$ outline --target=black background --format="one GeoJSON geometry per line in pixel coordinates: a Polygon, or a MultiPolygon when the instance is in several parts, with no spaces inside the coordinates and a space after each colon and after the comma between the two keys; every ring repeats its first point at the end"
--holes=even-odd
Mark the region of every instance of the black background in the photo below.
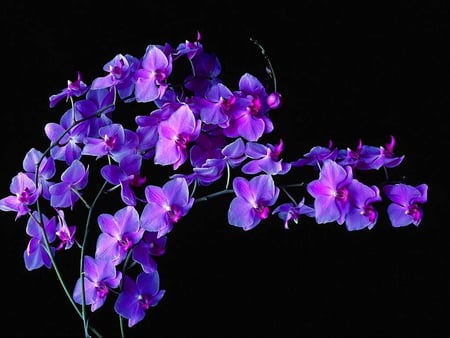
{"type": "MultiPolygon", "coordinates": [[[[266,4],[222,1],[190,2],[64,2],[45,5],[41,2],[5,1],[1,8],[2,42],[1,174],[0,181],[1,196],[8,196],[10,179],[20,170],[23,157],[30,147],[43,148],[48,144],[43,129],[45,123],[58,121],[61,111],[48,109],[48,96],[60,91],[79,69],[87,83],[103,73],[102,66],[118,53],[129,53],[140,58],[148,44],[178,43],[195,39],[196,30],[201,31],[204,48],[217,54],[222,62],[224,82],[234,88],[244,71],[265,80],[265,61],[258,48],[249,41],[250,37],[257,39],[265,48],[275,68],[279,89],[283,96],[283,107],[274,113],[274,139],[284,138],[286,159],[298,157],[315,145],[327,145],[331,138],[338,147],[354,147],[360,138],[370,145],[383,145],[394,134],[397,140],[396,153],[406,155],[405,161],[393,174],[413,185],[424,183],[429,184],[429,202],[424,206],[425,216],[419,227],[391,228],[382,209],[379,222],[373,229],[350,233],[336,224],[318,225],[306,218],[286,232],[276,217],[247,232],[226,224],[228,197],[224,197],[196,207],[170,234],[166,253],[159,261],[161,287],[168,291],[160,304],[149,311],[145,320],[129,331],[127,336],[166,337],[449,337],[449,187],[448,182],[449,112],[449,4],[445,1],[414,1],[358,6],[329,1],[274,2],[266,4]]],[[[82,336],[82,326],[57,283],[54,273],[44,268],[29,272],[24,267],[22,255],[28,241],[24,220],[14,221],[14,213],[2,213],[2,330],[12,336],[82,336]]],[[[92,316],[92,323],[107,337],[118,336],[117,319],[111,312],[112,302],[108,302],[92,316]]],[[[68,274],[77,269],[75,254],[69,252],[60,254],[62,267],[68,274]]]]}

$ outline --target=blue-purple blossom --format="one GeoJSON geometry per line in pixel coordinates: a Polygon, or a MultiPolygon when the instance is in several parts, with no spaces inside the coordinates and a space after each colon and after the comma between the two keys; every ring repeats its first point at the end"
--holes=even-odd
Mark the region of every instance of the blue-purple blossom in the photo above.
{"type": "Polygon", "coordinates": [[[339,224],[343,224],[350,205],[348,199],[348,188],[353,179],[353,174],[350,166],[343,167],[334,161],[329,159],[324,161],[320,170],[320,174],[319,178],[310,182],[307,186],[307,190],[311,196],[315,198],[314,205],[316,221],[318,224],[327,223],[335,221],[339,224]]]}
{"type": "Polygon", "coordinates": [[[84,141],[85,144],[81,153],[84,155],[96,156],[96,158],[100,158],[104,156],[109,155],[114,161],[118,163],[127,155],[134,152],[139,143],[139,140],[135,132],[124,128],[121,124],[115,123],[100,128],[97,137],[86,137],[84,141]]]}
{"type": "Polygon", "coordinates": [[[235,94],[239,96],[240,99],[245,101],[246,103],[245,109],[233,109],[230,113],[230,119],[229,126],[224,129],[225,135],[229,137],[236,137],[240,136],[249,141],[256,141],[265,133],[269,133],[274,129],[273,124],[268,115],[270,109],[267,105],[267,99],[268,95],[262,83],[253,75],[246,73],[239,79],[239,90],[235,94]]]}
{"type": "Polygon", "coordinates": [[[84,140],[89,131],[89,123],[86,121],[74,123],[72,109],[70,109],[61,117],[60,124],[51,122],[46,124],[45,128],[45,132],[52,144],[50,152],[51,157],[57,160],[65,161],[69,166],[73,161],[81,159],[81,153],[84,140]]]}
{"type": "Polygon", "coordinates": [[[83,82],[81,72],[77,72],[77,79],[74,81],[68,80],[67,87],[57,94],[51,95],[49,99],[50,103],[50,108],[52,108],[59,102],[65,98],[67,101],[73,97],[78,97],[84,94],[88,90],[88,86],[83,82]]]}
{"type": "Polygon", "coordinates": [[[148,115],[140,115],[135,118],[136,123],[138,126],[136,132],[139,138],[139,146],[144,153],[143,157],[146,159],[152,158],[154,154],[154,148],[159,137],[158,128],[160,122],[168,119],[172,114],[175,111],[183,104],[179,102],[167,102],[159,108],[154,110],[148,115]]]}
{"type": "Polygon", "coordinates": [[[157,237],[157,233],[153,232],[145,231],[142,238],[134,248],[132,252],[132,256],[133,260],[140,264],[144,272],[149,273],[155,271],[157,268],[157,264],[154,257],[160,256],[164,254],[166,249],[167,236],[157,237]]]}
{"type": "Polygon", "coordinates": [[[193,92],[195,97],[203,97],[208,90],[212,87],[222,82],[219,78],[222,69],[221,64],[217,56],[213,54],[203,52],[195,55],[191,60],[193,69],[193,73],[187,76],[184,82],[185,87],[189,90],[193,92]]]}
{"type": "Polygon", "coordinates": [[[247,142],[245,153],[251,160],[242,166],[242,172],[246,174],[256,174],[262,172],[272,175],[281,175],[286,173],[291,169],[291,164],[283,161],[280,157],[283,147],[283,142],[281,139],[278,144],[274,145],[270,144],[265,145],[255,142],[247,142]]]}
{"type": "Polygon", "coordinates": [[[10,186],[10,192],[13,194],[0,200],[0,210],[5,211],[11,211],[16,212],[16,220],[20,217],[26,214],[31,210],[29,206],[34,204],[37,200],[39,196],[39,191],[36,186],[33,180],[24,173],[20,171],[17,175],[12,178],[10,186]]]}
{"type": "Polygon", "coordinates": [[[80,198],[81,190],[85,188],[88,182],[89,168],[85,168],[83,164],[80,160],[76,160],[61,174],[61,182],[53,184],[49,189],[51,195],[50,202],[53,207],[58,208],[64,208],[68,207],[72,208],[80,198]]]}
{"type": "Polygon", "coordinates": [[[47,199],[50,199],[49,187],[55,182],[50,181],[56,173],[56,168],[54,159],[51,157],[44,156],[43,153],[32,147],[27,153],[24,158],[23,163],[23,168],[28,177],[35,181],[37,176],[38,185],[42,192],[42,196],[47,199]]]}
{"type": "Polygon", "coordinates": [[[136,209],[132,206],[127,206],[121,209],[120,209],[113,215],[104,213],[98,216],[97,221],[102,232],[99,236],[97,242],[95,256],[97,258],[105,258],[115,263],[116,265],[122,262],[125,258],[128,252],[141,240],[144,231],[140,226],[139,215],[136,209]]]}
{"type": "MultiPolygon", "coordinates": [[[[95,311],[100,308],[104,304],[111,289],[114,289],[118,287],[122,278],[122,274],[120,271],[116,271],[116,267],[113,261],[105,257],[101,259],[88,256],[84,256],[84,281],[85,303],[87,305],[91,305],[91,311],[95,311]]],[[[73,293],[73,298],[76,303],[83,304],[83,282],[82,284],[81,276],[77,281],[73,293]]]]}
{"type": "Polygon", "coordinates": [[[347,230],[351,231],[364,229],[362,228],[372,229],[376,223],[378,218],[378,211],[373,205],[373,203],[382,201],[381,200],[379,188],[375,186],[368,186],[354,179],[348,187],[348,194],[350,206],[345,219],[345,223],[347,230]]]}
{"type": "Polygon", "coordinates": [[[217,125],[223,128],[227,127],[229,124],[229,119],[228,112],[235,102],[236,98],[230,89],[221,83],[218,83],[207,90],[204,96],[195,96],[192,101],[194,106],[198,112],[203,123],[208,124],[217,125]]]}
{"type": "Polygon", "coordinates": [[[189,191],[187,183],[184,178],[178,177],[170,180],[161,187],[153,185],[150,185],[145,188],[145,195],[147,203],[144,208],[141,215],[141,225],[145,230],[158,233],[157,237],[159,238],[170,232],[175,224],[184,216],[188,213],[194,203],[194,199],[189,196],[189,191]]]}
{"type": "Polygon", "coordinates": [[[128,320],[128,327],[132,327],[144,318],[149,308],[156,306],[165,294],[165,290],[160,290],[159,274],[157,270],[148,273],[142,272],[137,277],[136,281],[126,275],[123,278],[123,288],[118,297],[115,303],[114,308],[117,313],[128,320]]]}
{"type": "Polygon", "coordinates": [[[402,227],[410,224],[419,225],[423,216],[423,211],[421,205],[427,202],[427,198],[428,186],[425,184],[421,184],[417,186],[413,186],[399,183],[399,184],[390,185],[384,185],[383,190],[387,197],[392,201],[387,210],[392,226],[397,227],[402,227]]]}
{"type": "Polygon", "coordinates": [[[172,59],[170,55],[167,56],[157,45],[149,45],[146,49],[145,55],[143,57],[140,66],[134,74],[135,86],[134,93],[137,102],[150,102],[161,98],[164,94],[168,86],[166,81],[172,71],[172,59]]]}
{"type": "Polygon", "coordinates": [[[113,87],[117,90],[119,97],[123,99],[127,102],[133,93],[134,89],[134,81],[133,76],[139,65],[140,60],[129,54],[124,55],[118,54],[103,66],[103,70],[109,74],[97,78],[92,82],[91,89],[101,89],[113,87]]]}
{"type": "Polygon", "coordinates": [[[395,139],[392,135],[389,143],[379,147],[366,145],[360,140],[356,149],[354,150],[348,148],[344,152],[342,149],[339,153],[339,158],[338,160],[341,165],[349,165],[360,170],[377,170],[382,167],[391,168],[399,165],[403,160],[405,156],[395,156],[394,153],[395,139]]]}
{"type": "Polygon", "coordinates": [[[284,221],[284,228],[289,230],[289,222],[292,221],[296,224],[298,224],[298,220],[301,215],[305,215],[309,217],[315,217],[314,209],[304,203],[305,199],[303,198],[298,204],[294,205],[294,203],[288,202],[289,203],[284,203],[280,205],[273,210],[272,214],[278,214],[279,218],[284,221]]]}
{"type": "Polygon", "coordinates": [[[181,105],[167,120],[161,121],[158,127],[159,134],[159,138],[156,144],[155,155],[154,160],[155,164],[166,165],[173,165],[174,171],[188,159],[188,144],[196,140],[200,133],[201,125],[201,121],[195,118],[194,114],[188,105],[181,105]]]}
{"type": "Polygon", "coordinates": [[[203,52],[203,47],[200,41],[201,40],[201,36],[200,32],[197,31],[196,40],[193,42],[187,40],[183,43],[180,43],[172,54],[174,58],[174,61],[180,57],[184,55],[186,55],[189,59],[193,59],[196,54],[199,53],[203,52]]]}
{"type": "Polygon", "coordinates": [[[228,213],[228,221],[231,225],[243,228],[243,230],[249,230],[258,225],[261,221],[269,216],[270,212],[269,207],[273,205],[277,200],[279,193],[279,188],[275,186],[275,184],[271,175],[263,174],[252,178],[250,181],[242,177],[236,177],[233,181],[233,189],[237,196],[231,201],[228,213]]]}
{"type": "Polygon", "coordinates": [[[141,176],[140,172],[142,163],[142,156],[135,154],[129,154],[120,160],[119,165],[112,164],[104,166],[101,170],[101,174],[104,179],[115,186],[120,186],[121,196],[122,201],[128,205],[136,206],[136,196],[134,191],[134,187],[140,187],[144,185],[146,181],[146,177],[141,176]]]}
{"type": "Polygon", "coordinates": [[[222,132],[218,128],[219,132],[209,131],[201,132],[190,149],[190,160],[192,167],[201,167],[209,159],[218,159],[223,157],[222,152],[222,148],[227,145],[227,140],[224,136],[222,132]]]}
{"type": "Polygon", "coordinates": [[[87,92],[85,99],[76,101],[74,105],[75,111],[75,116],[77,120],[84,119],[86,124],[89,126],[86,136],[96,137],[100,128],[113,123],[112,118],[112,113],[115,109],[114,101],[115,99],[115,94],[113,90],[107,89],[102,89],[92,90],[92,89],[87,92]]]}
{"type": "Polygon", "coordinates": [[[64,211],[61,209],[57,209],[58,217],[58,222],[56,232],[56,236],[60,239],[60,243],[56,249],[57,250],[65,249],[66,250],[70,249],[76,241],[75,234],[76,230],[76,226],[69,226],[66,220],[64,211]]]}
{"type": "Polygon", "coordinates": [[[26,269],[29,271],[37,269],[43,266],[47,267],[49,270],[52,266],[51,255],[53,256],[55,252],[55,248],[49,246],[50,254],[45,243],[45,240],[43,231],[45,231],[48,242],[49,245],[56,239],[56,220],[55,216],[50,219],[45,215],[36,211],[35,210],[28,220],[26,229],[26,233],[31,237],[23,256],[26,269]],[[42,216],[42,224],[40,224],[41,220],[42,216]]]}
{"type": "Polygon", "coordinates": [[[320,167],[326,159],[336,160],[339,150],[335,147],[330,139],[328,147],[319,146],[315,146],[310,149],[310,151],[305,154],[300,158],[292,162],[291,165],[294,167],[311,166],[320,168],[320,167]]]}

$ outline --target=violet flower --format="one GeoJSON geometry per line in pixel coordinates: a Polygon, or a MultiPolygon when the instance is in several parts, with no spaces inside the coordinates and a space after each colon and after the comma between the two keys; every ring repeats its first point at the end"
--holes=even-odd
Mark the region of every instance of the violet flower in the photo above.
{"type": "Polygon", "coordinates": [[[148,273],[142,272],[137,277],[136,282],[129,276],[123,276],[123,290],[119,295],[114,306],[115,311],[123,317],[128,319],[128,327],[132,327],[143,319],[148,309],[157,305],[164,295],[166,290],[160,290],[159,283],[159,275],[157,270],[148,273]]]}
{"type": "Polygon", "coordinates": [[[182,105],[166,120],[160,122],[158,128],[159,134],[159,138],[156,144],[154,162],[161,165],[173,165],[174,170],[178,169],[186,160],[188,157],[188,145],[200,135],[201,121],[195,118],[195,117],[188,105],[182,105]]]}
{"type": "Polygon", "coordinates": [[[13,194],[0,200],[0,210],[5,211],[11,211],[16,212],[16,220],[30,211],[30,205],[34,204],[38,198],[39,192],[33,180],[24,173],[20,171],[17,175],[12,178],[10,186],[10,192],[13,194]]]}
{"type": "MultiPolygon", "coordinates": [[[[109,293],[109,288],[114,289],[118,287],[123,275],[120,271],[116,271],[116,267],[113,261],[109,259],[94,258],[89,256],[84,256],[84,281],[85,305],[91,305],[91,311],[93,312],[103,306],[109,293]]],[[[73,294],[73,300],[79,304],[83,304],[83,291],[81,277],[76,282],[73,294]]]]}
{"type": "Polygon", "coordinates": [[[39,215],[39,213],[35,210],[28,220],[26,229],[26,233],[31,237],[23,256],[26,269],[29,271],[37,269],[43,266],[49,269],[52,267],[52,262],[50,256],[55,254],[55,247],[50,247],[50,253],[46,248],[43,230],[45,231],[49,245],[56,239],[56,219],[54,216],[50,219],[44,214],[39,215]],[[41,215],[42,219],[42,225],[37,222],[41,215]]]}
{"type": "Polygon", "coordinates": [[[320,170],[320,174],[319,178],[310,182],[307,186],[307,190],[314,199],[314,206],[316,222],[320,224],[327,223],[335,221],[339,224],[343,224],[350,206],[348,198],[348,190],[353,178],[352,170],[350,166],[344,168],[332,160],[328,159],[324,161],[324,162],[320,170]]]}
{"type": "Polygon", "coordinates": [[[50,103],[50,108],[52,108],[59,102],[65,98],[66,101],[73,97],[79,97],[85,93],[88,89],[88,86],[83,82],[81,72],[77,71],[77,79],[74,81],[68,80],[67,87],[57,94],[51,95],[49,99],[50,103]]]}
{"type": "Polygon", "coordinates": [[[68,207],[73,208],[75,204],[80,198],[80,191],[85,188],[88,182],[89,168],[85,168],[83,164],[80,160],[74,160],[70,166],[61,174],[61,182],[54,184],[49,188],[51,205],[56,208],[64,208],[68,207]]]}
{"type": "Polygon", "coordinates": [[[150,102],[160,98],[164,95],[167,85],[166,80],[171,73],[172,69],[172,60],[170,54],[168,57],[157,45],[149,45],[146,50],[145,54],[142,59],[139,67],[134,74],[135,82],[135,87],[134,92],[137,102],[150,102]]]}
{"type": "Polygon", "coordinates": [[[98,216],[98,224],[102,232],[99,236],[97,241],[95,255],[96,258],[104,258],[114,262],[116,266],[123,261],[130,250],[139,242],[143,235],[144,230],[140,226],[138,211],[132,206],[127,206],[117,211],[114,215],[104,213],[98,216]]]}
{"type": "Polygon", "coordinates": [[[275,184],[271,175],[261,174],[261,175],[254,177],[249,181],[242,177],[236,177],[233,181],[233,189],[237,196],[231,201],[228,213],[228,220],[230,224],[242,228],[247,231],[253,228],[270,215],[269,207],[273,205],[277,200],[279,193],[279,188],[275,186],[275,184]]]}
{"type": "Polygon", "coordinates": [[[157,232],[158,239],[171,231],[174,224],[178,222],[182,217],[186,215],[191,208],[194,202],[193,198],[189,197],[189,191],[186,179],[177,177],[170,180],[161,187],[150,185],[145,188],[145,195],[147,203],[144,208],[141,215],[141,225],[143,229],[153,232],[157,232]]]}
{"type": "Polygon", "coordinates": [[[392,202],[387,209],[390,221],[394,227],[402,227],[410,224],[419,225],[423,216],[423,211],[421,205],[427,202],[428,185],[422,184],[414,187],[414,186],[399,183],[392,185],[391,184],[383,186],[383,191],[392,202]]]}

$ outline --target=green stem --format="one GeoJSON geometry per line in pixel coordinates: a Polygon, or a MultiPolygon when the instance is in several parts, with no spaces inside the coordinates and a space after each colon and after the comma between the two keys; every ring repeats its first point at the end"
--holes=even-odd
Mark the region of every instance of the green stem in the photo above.
{"type": "Polygon", "coordinates": [[[224,190],[210,194],[207,195],[196,199],[195,202],[203,202],[208,200],[212,198],[218,197],[218,196],[230,193],[234,193],[234,190],[230,189],[225,189],[227,190],[224,190]]]}
{"type": "MultiPolygon", "coordinates": [[[[88,237],[89,230],[89,226],[91,222],[92,214],[96,203],[103,192],[108,182],[105,181],[95,197],[90,207],[88,206],[88,214],[86,220],[85,230],[80,252],[80,272],[82,295],[82,319],[85,331],[86,337],[89,337],[88,332],[89,327],[86,315],[86,305],[85,292],[84,273],[85,275],[84,268],[84,257],[85,249],[88,237]]],[[[84,204],[89,205],[87,203],[84,204]]]]}
{"type": "Polygon", "coordinates": [[[256,40],[252,38],[250,38],[250,42],[251,40],[254,44],[260,48],[262,54],[266,60],[268,64],[268,68],[267,72],[269,76],[273,79],[274,85],[274,92],[277,92],[277,82],[275,72],[271,62],[265,50],[260,43],[256,40]]]}
{"type": "MultiPolygon", "coordinates": [[[[78,315],[83,319],[83,316],[79,309],[77,305],[74,301],[66,285],[56,262],[52,253],[50,244],[45,228],[43,219],[42,214],[40,210],[40,205],[39,200],[36,203],[37,207],[37,211],[39,216],[39,222],[41,229],[43,233],[44,242],[44,246],[48,254],[52,264],[54,270],[58,280],[66,296],[75,310],[78,315]]],[[[92,331],[97,337],[103,337],[94,327],[90,326],[87,328],[92,331]]]]}

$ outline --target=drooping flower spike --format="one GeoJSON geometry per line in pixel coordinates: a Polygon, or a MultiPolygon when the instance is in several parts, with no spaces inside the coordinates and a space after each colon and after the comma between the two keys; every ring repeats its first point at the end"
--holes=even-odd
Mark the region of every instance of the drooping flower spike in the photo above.
{"type": "Polygon", "coordinates": [[[141,57],[119,53],[104,64],[91,84],[83,82],[81,73],[63,89],[49,98],[51,108],[61,108],[59,121],[46,123],[43,132],[50,143],[45,150],[30,149],[24,157],[22,168],[10,181],[10,195],[0,199],[0,210],[14,213],[16,221],[28,215],[26,233],[30,238],[23,255],[26,270],[53,268],[58,272],[65,251],[75,251],[76,263],[69,261],[66,265],[76,267],[77,278],[67,282],[57,273],[63,288],[73,287],[70,299],[82,321],[85,336],[102,336],[89,316],[104,306],[111,297],[122,328],[124,319],[131,328],[140,322],[162,300],[166,290],[160,287],[158,258],[166,252],[168,240],[178,226],[188,226],[186,217],[193,207],[212,198],[228,196],[226,212],[228,224],[248,232],[273,216],[286,230],[308,218],[319,224],[336,223],[351,232],[374,229],[385,202],[392,227],[419,226],[423,218],[423,204],[427,202],[428,187],[425,183],[414,186],[381,178],[379,184],[366,184],[362,172],[384,170],[399,166],[406,156],[394,154],[395,138],[380,147],[359,142],[355,148],[345,147],[339,148],[330,140],[328,146],[313,145],[308,152],[303,144],[294,145],[302,154],[289,161],[284,158],[284,137],[278,137],[278,144],[264,139],[276,129],[270,114],[282,106],[282,95],[278,92],[274,69],[263,48],[256,40],[251,39],[260,49],[267,63],[266,71],[273,83],[267,84],[247,71],[233,85],[223,82],[221,59],[202,45],[200,32],[194,38],[177,44],[148,44],[141,57]],[[199,197],[205,186],[213,192],[199,197]],[[302,176],[309,170],[314,176],[302,176]]]}

